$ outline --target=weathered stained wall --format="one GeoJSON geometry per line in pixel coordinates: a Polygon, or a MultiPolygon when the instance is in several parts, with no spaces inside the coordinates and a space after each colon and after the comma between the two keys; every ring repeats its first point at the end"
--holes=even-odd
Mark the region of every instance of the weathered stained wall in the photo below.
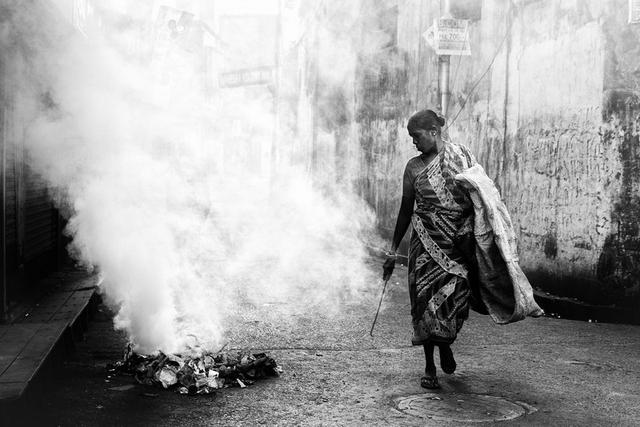
{"type": "Polygon", "coordinates": [[[306,0],[303,4],[301,16],[306,33],[295,46],[299,80],[295,110],[296,126],[292,140],[294,141],[293,156],[297,164],[305,164],[320,184],[324,183],[351,187],[356,177],[360,154],[356,142],[354,120],[354,90],[357,52],[354,48],[360,35],[352,28],[359,28],[356,14],[358,2],[343,3],[333,0],[312,1],[306,0]]]}
{"type": "Polygon", "coordinates": [[[640,123],[640,26],[627,24],[626,1],[616,0],[612,5],[612,10],[603,17],[603,29],[606,41],[605,53],[606,57],[603,104],[603,121],[607,124],[603,139],[614,142],[617,146],[621,169],[619,178],[619,191],[612,206],[610,233],[607,237],[596,267],[596,278],[602,283],[606,283],[608,293],[637,309],[640,304],[640,141],[639,135],[640,123]]]}
{"type": "Polygon", "coordinates": [[[363,43],[371,33],[373,37],[381,32],[393,32],[395,43],[385,49],[359,57],[356,88],[356,126],[361,155],[359,167],[360,176],[357,182],[357,189],[375,210],[383,237],[390,241],[400,203],[402,174],[407,160],[418,154],[406,130],[406,121],[414,111],[435,105],[437,94],[437,78],[436,57],[421,35],[439,13],[432,2],[424,0],[409,0],[403,1],[387,2],[382,13],[387,17],[395,12],[396,25],[390,28],[373,13],[362,13],[363,43]]]}
{"type": "MultiPolygon", "coordinates": [[[[452,57],[450,81],[452,86],[451,107],[447,118],[453,124],[449,132],[452,139],[467,144],[497,183],[511,212],[519,237],[521,263],[535,285],[556,293],[598,303],[639,304],[638,216],[639,211],[640,158],[636,148],[639,74],[638,28],[626,23],[627,4],[623,1],[492,1],[483,1],[481,19],[472,21],[471,36],[473,54],[471,58],[452,57]]],[[[413,110],[436,104],[436,59],[429,47],[415,42],[417,34],[425,30],[437,10],[420,9],[421,2],[400,2],[398,47],[409,56],[407,70],[413,110]],[[422,10],[422,16],[416,16],[415,10],[422,10]]],[[[379,210],[386,219],[382,221],[391,227],[396,213],[379,210]]],[[[389,151],[388,155],[398,163],[407,153],[389,151]]],[[[380,186],[380,193],[390,193],[390,189],[380,186]]],[[[399,122],[406,123],[406,114],[399,122]]]]}
{"type": "Polygon", "coordinates": [[[594,287],[595,266],[611,226],[611,207],[618,190],[616,175],[620,168],[616,141],[602,139],[602,104],[605,62],[605,36],[599,20],[603,13],[601,2],[556,1],[552,2],[484,2],[482,24],[488,39],[502,43],[494,50],[495,60],[487,78],[488,82],[475,96],[465,112],[473,119],[457,125],[460,138],[476,134],[466,141],[500,187],[506,203],[510,209],[519,237],[521,264],[540,285],[555,291],[574,286],[594,287]]]}
{"type": "Polygon", "coordinates": [[[487,77],[465,107],[451,134],[471,147],[498,185],[511,212],[519,237],[521,264],[535,285],[558,294],[576,297],[593,303],[637,306],[640,302],[638,260],[638,188],[640,159],[634,145],[637,141],[638,28],[626,23],[627,3],[623,1],[557,1],[483,2],[481,58],[473,58],[477,74],[481,71],[481,61],[496,56],[487,77]]]}
{"type": "MultiPolygon", "coordinates": [[[[450,82],[452,90],[447,132],[452,140],[468,145],[497,184],[512,215],[519,238],[521,265],[536,286],[558,294],[604,304],[640,306],[640,166],[639,133],[640,121],[640,26],[628,25],[626,0],[483,0],[479,10],[476,3],[451,1],[455,17],[470,18],[471,57],[451,57],[450,82]]],[[[375,208],[383,236],[390,238],[399,206],[402,171],[407,160],[416,154],[404,128],[411,113],[423,108],[437,108],[437,57],[421,35],[440,13],[438,0],[398,0],[375,3],[361,18],[363,33],[361,43],[366,45],[367,34],[395,31],[395,44],[357,57],[351,138],[347,143],[359,149],[356,159],[347,167],[361,195],[375,208]],[[388,19],[380,19],[380,12],[388,18],[395,9],[396,27],[390,28],[388,19]]]]}
{"type": "Polygon", "coordinates": [[[0,199],[3,223],[2,238],[0,244],[5,246],[0,265],[2,272],[0,279],[0,323],[4,318],[8,309],[20,302],[28,293],[31,285],[49,270],[55,269],[62,253],[61,224],[47,190],[46,184],[29,163],[30,158],[26,142],[27,129],[37,110],[55,107],[48,88],[41,85],[30,85],[34,72],[31,54],[35,46],[50,46],[51,41],[65,36],[72,28],[64,26],[44,32],[50,39],[31,34],[26,38],[23,33],[35,25],[42,26],[68,17],[63,15],[49,2],[29,4],[30,13],[19,17],[11,4],[0,7],[0,84],[0,178],[0,199]]]}

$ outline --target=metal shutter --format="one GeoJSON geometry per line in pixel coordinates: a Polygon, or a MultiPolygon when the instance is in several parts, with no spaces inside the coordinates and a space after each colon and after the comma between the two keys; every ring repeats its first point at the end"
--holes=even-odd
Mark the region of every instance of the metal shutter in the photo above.
{"type": "Polygon", "coordinates": [[[24,252],[24,261],[26,265],[33,261],[48,256],[55,258],[55,254],[57,239],[57,212],[49,198],[46,183],[27,166],[25,172],[25,185],[24,252]]]}
{"type": "Polygon", "coordinates": [[[5,219],[6,253],[7,271],[12,272],[17,268],[19,260],[18,259],[18,211],[17,188],[18,179],[16,172],[16,153],[17,149],[15,139],[5,140],[6,147],[5,156],[6,154],[5,171],[5,219]]]}

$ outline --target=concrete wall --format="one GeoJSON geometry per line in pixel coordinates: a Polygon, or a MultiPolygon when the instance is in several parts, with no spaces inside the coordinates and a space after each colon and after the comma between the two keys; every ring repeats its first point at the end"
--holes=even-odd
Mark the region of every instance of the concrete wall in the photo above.
{"type": "MultiPolygon", "coordinates": [[[[561,1],[548,2],[484,2],[480,27],[487,47],[483,51],[484,60],[495,57],[485,84],[465,108],[467,119],[455,124],[459,138],[469,145],[497,183],[512,214],[519,237],[522,267],[542,286],[554,291],[587,297],[586,290],[595,286],[596,266],[606,238],[610,234],[612,205],[617,193],[620,164],[616,141],[603,141],[602,105],[605,62],[605,35],[600,20],[603,15],[602,2],[561,1]]],[[[482,67],[478,59],[476,68],[482,67]]]]}
{"type": "MultiPolygon", "coordinates": [[[[472,59],[473,74],[477,76],[489,67],[489,72],[465,105],[451,132],[453,138],[469,145],[500,188],[512,215],[519,237],[521,264],[536,286],[558,294],[576,297],[593,303],[637,306],[640,302],[638,260],[638,168],[640,162],[634,145],[637,141],[638,27],[627,23],[627,1],[484,1],[478,28],[477,53],[472,59]]],[[[459,94],[454,94],[454,113],[460,108],[459,94]]]]}
{"type": "Polygon", "coordinates": [[[602,117],[604,124],[602,134],[603,145],[616,147],[619,169],[615,170],[609,178],[615,180],[618,190],[611,208],[611,226],[600,254],[596,268],[596,278],[607,286],[607,291],[637,309],[640,304],[640,152],[639,124],[640,114],[640,26],[636,24],[627,24],[627,2],[620,0],[612,1],[608,12],[602,16],[602,25],[605,41],[605,63],[603,105],[602,117]]]}
{"type": "Polygon", "coordinates": [[[497,52],[487,83],[465,108],[466,119],[456,124],[457,135],[472,148],[500,187],[519,234],[521,264],[536,286],[559,294],[577,297],[592,302],[636,305],[640,303],[636,256],[632,249],[638,243],[634,197],[638,159],[629,149],[635,136],[628,130],[631,118],[627,110],[634,80],[630,75],[636,69],[631,65],[626,73],[620,66],[636,53],[617,45],[626,44],[635,48],[636,28],[626,24],[626,1],[558,1],[485,2],[483,6],[482,33],[486,35],[482,42],[493,39],[493,45],[504,37],[509,27],[509,35],[497,52]],[[606,89],[615,81],[615,89],[606,89]]]}
{"type": "Polygon", "coordinates": [[[422,0],[386,2],[382,16],[397,12],[396,28],[385,28],[386,23],[375,13],[363,13],[363,43],[370,44],[367,39],[385,31],[395,32],[395,44],[374,52],[368,52],[359,56],[356,90],[355,118],[361,157],[359,168],[360,175],[357,184],[358,191],[374,208],[378,216],[379,226],[382,236],[390,241],[400,203],[402,174],[407,160],[418,154],[406,130],[406,122],[409,116],[418,109],[435,107],[437,96],[437,58],[421,35],[437,15],[433,2],[422,0]]]}
{"type": "MultiPolygon", "coordinates": [[[[448,116],[450,139],[468,145],[499,187],[510,210],[519,238],[521,264],[535,286],[558,294],[603,304],[613,303],[635,307],[640,306],[640,184],[639,118],[640,108],[640,25],[627,24],[627,0],[483,0],[480,11],[471,1],[451,1],[457,18],[470,11],[471,57],[451,57],[451,104],[448,116]]],[[[438,0],[396,0],[377,3],[377,8],[361,14],[362,44],[389,28],[388,19],[379,18],[395,7],[397,24],[394,43],[374,52],[358,53],[352,119],[355,130],[347,144],[358,147],[357,161],[348,166],[350,176],[356,177],[356,188],[377,212],[382,236],[390,238],[399,206],[402,171],[407,160],[416,154],[405,129],[408,116],[421,108],[437,108],[437,57],[421,36],[440,13],[438,0]]]]}

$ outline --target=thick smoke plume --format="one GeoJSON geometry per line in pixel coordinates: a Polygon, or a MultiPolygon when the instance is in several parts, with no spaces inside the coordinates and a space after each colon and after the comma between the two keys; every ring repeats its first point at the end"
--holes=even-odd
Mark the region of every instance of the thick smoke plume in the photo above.
{"type": "MultiPolygon", "coordinates": [[[[364,287],[375,283],[365,261],[364,237],[369,236],[375,219],[362,201],[343,191],[317,190],[304,165],[281,162],[276,169],[268,160],[273,122],[271,94],[266,89],[221,90],[208,97],[202,87],[194,83],[201,71],[198,65],[179,60],[161,61],[135,54],[141,31],[152,31],[116,20],[102,22],[106,30],[81,38],[66,22],[48,19],[57,12],[45,2],[3,2],[1,47],[15,59],[15,109],[24,120],[24,140],[30,165],[46,179],[60,209],[67,216],[72,255],[87,268],[96,268],[104,278],[101,291],[116,311],[115,326],[125,330],[140,352],[215,349],[224,342],[225,319],[243,302],[296,301],[300,310],[326,314],[338,308],[341,300],[358,298],[364,287]]],[[[284,321],[291,311],[282,312],[284,321]]]]}

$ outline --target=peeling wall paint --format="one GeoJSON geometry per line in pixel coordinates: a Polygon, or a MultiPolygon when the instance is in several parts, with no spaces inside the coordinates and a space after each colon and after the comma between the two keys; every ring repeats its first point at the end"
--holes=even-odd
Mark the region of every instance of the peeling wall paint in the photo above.
{"type": "Polygon", "coordinates": [[[614,140],[617,144],[621,166],[620,188],[612,209],[611,219],[612,226],[597,264],[596,275],[601,282],[607,284],[607,294],[617,301],[621,300],[636,308],[640,305],[640,140],[639,136],[640,126],[640,26],[626,23],[626,1],[616,0],[614,9],[603,18],[603,28],[605,33],[607,61],[605,69],[605,89],[603,97],[603,121],[609,125],[609,132],[605,134],[608,139],[614,140]]]}
{"type": "MultiPolygon", "coordinates": [[[[606,17],[613,13],[609,8],[605,10],[600,2],[580,2],[559,0],[552,2],[522,2],[503,8],[497,3],[485,4],[482,18],[493,15],[487,22],[504,20],[511,28],[510,44],[499,52],[491,72],[490,82],[479,95],[470,111],[472,126],[461,124],[457,130],[460,135],[481,135],[467,141],[500,187],[519,234],[519,252],[522,266],[536,285],[552,292],[599,303],[625,303],[619,292],[612,292],[612,275],[602,274],[602,255],[615,240],[614,208],[623,184],[623,162],[620,151],[625,138],[618,122],[604,115],[603,104],[611,57],[607,52],[607,31],[620,32],[624,24],[615,29],[606,26],[606,17]]],[[[501,38],[497,29],[494,39],[501,38]]]]}
{"type": "MultiPolygon", "coordinates": [[[[497,184],[512,215],[518,233],[520,262],[535,286],[559,294],[601,304],[640,306],[640,93],[640,26],[627,24],[627,0],[561,0],[539,1],[483,0],[481,14],[475,13],[470,25],[471,57],[451,57],[451,106],[447,119],[452,125],[447,131],[452,140],[468,145],[497,184]]],[[[416,154],[404,130],[410,114],[422,108],[437,108],[437,57],[421,35],[439,14],[438,2],[415,0],[397,1],[397,45],[372,57],[360,57],[355,78],[354,131],[348,144],[358,146],[358,160],[350,165],[357,177],[356,188],[377,212],[382,234],[390,238],[399,206],[402,172],[407,160],[416,154]]],[[[377,30],[370,18],[363,18],[363,28],[377,30]]]]}
{"type": "Polygon", "coordinates": [[[511,20],[511,44],[498,53],[486,85],[481,88],[473,105],[466,108],[469,120],[458,123],[455,131],[474,151],[501,189],[519,234],[519,252],[522,265],[535,285],[557,294],[579,298],[593,303],[638,306],[640,302],[640,235],[638,228],[639,209],[640,157],[637,152],[638,91],[640,71],[638,28],[626,24],[626,2],[564,1],[550,2],[516,2],[511,5],[485,2],[483,9],[484,42],[492,38],[494,47],[501,33],[495,22],[511,20]]]}

